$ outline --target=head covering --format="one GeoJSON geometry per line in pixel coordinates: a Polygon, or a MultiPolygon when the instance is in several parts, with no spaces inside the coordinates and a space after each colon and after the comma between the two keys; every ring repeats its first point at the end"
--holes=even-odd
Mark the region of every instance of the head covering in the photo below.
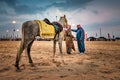
{"type": "Polygon", "coordinates": [[[81,28],[81,25],[79,24],[78,23],[77,28],[81,28]]]}

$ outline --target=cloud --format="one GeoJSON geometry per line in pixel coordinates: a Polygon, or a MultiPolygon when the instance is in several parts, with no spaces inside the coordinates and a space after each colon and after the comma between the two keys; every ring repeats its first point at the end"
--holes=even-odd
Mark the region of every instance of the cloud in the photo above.
{"type": "Polygon", "coordinates": [[[1,15],[11,15],[15,14],[14,9],[8,6],[8,4],[4,2],[0,2],[0,11],[1,15]]]}
{"type": "Polygon", "coordinates": [[[10,0],[12,1],[6,0],[0,0],[0,5],[1,3],[0,7],[1,5],[0,10],[1,14],[12,16],[16,16],[29,14],[30,15],[38,13],[40,13],[40,14],[47,10],[48,10],[48,8],[56,7],[63,10],[67,10],[71,9],[72,11],[72,9],[80,7],[89,2],[93,0],[77,0],[73,1],[69,0],[54,0],[56,1],[52,0],[47,1],[45,0],[35,0],[37,1],[31,0],[32,1],[26,0],[10,0]]]}
{"type": "MultiPolygon", "coordinates": [[[[31,20],[39,19],[41,20],[45,18],[45,17],[49,19],[51,20],[49,21],[55,21],[57,15],[57,20],[59,20],[59,17],[64,15],[65,14],[68,20],[69,24],[76,24],[74,25],[81,24],[84,28],[84,29],[90,32],[91,33],[96,30],[100,28],[98,27],[102,27],[105,28],[105,29],[109,27],[112,32],[114,26],[118,31],[118,29],[120,25],[120,9],[119,11],[120,4],[119,6],[120,0],[101,0],[97,1],[99,0],[34,0],[0,0],[0,28],[6,27],[5,29],[9,28],[7,27],[11,22],[12,20],[16,20],[18,25],[17,26],[21,27],[21,25],[24,21],[31,20]]],[[[115,32],[115,29],[114,30],[115,32]]]]}
{"type": "MultiPolygon", "coordinates": [[[[107,22],[107,23],[110,22],[110,24],[112,20],[119,21],[120,21],[120,17],[119,16],[120,12],[119,7],[116,7],[120,5],[118,3],[117,5],[114,1],[114,4],[111,5],[111,3],[105,3],[107,4],[105,5],[101,6],[98,0],[98,2],[94,1],[92,2],[88,4],[87,4],[85,9],[80,9],[80,8],[73,11],[68,12],[72,15],[74,15],[74,17],[73,19],[71,15],[71,20],[72,18],[71,22],[78,23],[79,22],[85,25],[97,24],[101,24],[107,22]]],[[[105,4],[104,2],[101,2],[101,4],[104,3],[105,4]]]]}
{"type": "MultiPolygon", "coordinates": [[[[41,7],[35,6],[35,5],[33,6],[29,5],[31,4],[27,5],[25,3],[23,4],[19,4],[20,1],[18,0],[9,0],[11,1],[7,0],[0,0],[0,5],[1,3],[0,7],[1,5],[0,9],[0,13],[1,12],[4,14],[13,16],[14,15],[30,14],[33,14],[37,12],[38,10],[43,11],[43,8],[41,7]],[[12,13],[14,14],[9,14],[12,13]]],[[[29,2],[28,1],[28,3],[29,3],[29,2]]],[[[38,3],[37,2],[37,4],[38,4],[38,3]]]]}
{"type": "Polygon", "coordinates": [[[84,8],[86,4],[94,0],[73,0],[75,1],[69,0],[65,0],[61,1],[56,1],[51,4],[45,7],[48,8],[52,6],[60,8],[64,10],[73,10],[79,8],[84,8]]]}

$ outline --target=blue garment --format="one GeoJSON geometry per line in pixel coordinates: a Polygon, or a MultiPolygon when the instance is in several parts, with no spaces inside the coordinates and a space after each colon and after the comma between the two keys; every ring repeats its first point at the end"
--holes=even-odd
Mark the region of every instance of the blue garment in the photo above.
{"type": "Polygon", "coordinates": [[[84,36],[84,32],[83,28],[77,28],[79,29],[74,30],[76,29],[70,29],[74,32],[76,32],[76,36],[78,47],[78,49],[80,53],[84,53],[85,51],[84,36]]]}

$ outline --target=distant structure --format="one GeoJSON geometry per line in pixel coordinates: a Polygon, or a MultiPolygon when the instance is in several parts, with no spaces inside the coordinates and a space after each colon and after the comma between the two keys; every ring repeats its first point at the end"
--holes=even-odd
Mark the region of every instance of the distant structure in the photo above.
{"type": "Polygon", "coordinates": [[[96,39],[97,37],[97,32],[96,34],[96,39]]]}
{"type": "Polygon", "coordinates": [[[113,34],[113,39],[111,40],[115,41],[115,36],[113,34]]]}
{"type": "Polygon", "coordinates": [[[101,27],[100,29],[100,38],[102,36],[101,27]]]}
{"type": "Polygon", "coordinates": [[[57,15],[56,17],[56,22],[57,20],[57,15]]]}
{"type": "Polygon", "coordinates": [[[107,33],[108,37],[109,42],[111,38],[109,33],[108,34],[107,33]]]}

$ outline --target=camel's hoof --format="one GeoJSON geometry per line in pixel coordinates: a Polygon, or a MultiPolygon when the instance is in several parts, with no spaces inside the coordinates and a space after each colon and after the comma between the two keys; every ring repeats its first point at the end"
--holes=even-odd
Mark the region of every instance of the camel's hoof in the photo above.
{"type": "Polygon", "coordinates": [[[36,67],[35,66],[33,63],[29,65],[32,67],[36,67]]]}
{"type": "Polygon", "coordinates": [[[20,70],[19,66],[15,64],[14,67],[15,65],[16,71],[16,72],[20,72],[20,70]]]}
{"type": "Polygon", "coordinates": [[[71,52],[67,52],[67,54],[71,54],[71,52]]]}
{"type": "Polygon", "coordinates": [[[20,69],[16,69],[16,72],[21,72],[21,70],[20,69]]]}

